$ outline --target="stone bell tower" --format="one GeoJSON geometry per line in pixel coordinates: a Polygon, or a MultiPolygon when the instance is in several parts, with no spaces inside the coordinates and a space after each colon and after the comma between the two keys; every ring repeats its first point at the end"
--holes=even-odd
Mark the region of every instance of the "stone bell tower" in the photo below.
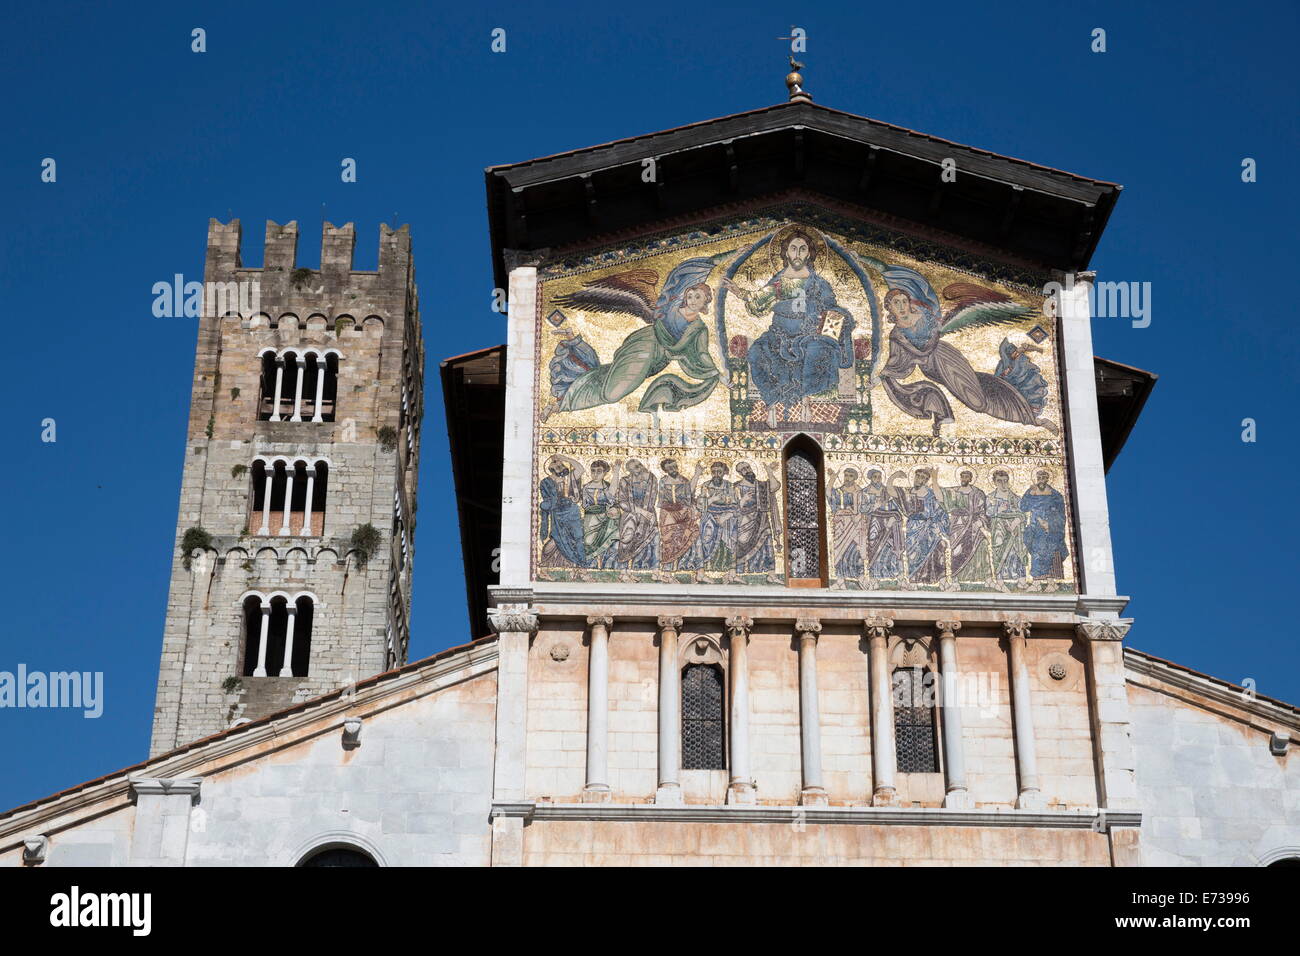
{"type": "Polygon", "coordinates": [[[409,637],[410,588],[423,399],[423,348],[408,228],[380,227],[378,270],[353,270],[354,226],[324,223],[320,269],[300,268],[296,261],[298,223],[267,223],[263,267],[246,269],[241,262],[241,225],[209,222],[203,297],[170,590],[150,751],[154,755],[404,663],[409,637]]]}

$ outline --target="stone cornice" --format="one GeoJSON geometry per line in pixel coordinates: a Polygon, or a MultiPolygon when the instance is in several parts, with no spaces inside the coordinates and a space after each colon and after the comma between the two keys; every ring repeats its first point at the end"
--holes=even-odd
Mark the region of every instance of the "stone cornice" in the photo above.
{"type": "Polygon", "coordinates": [[[784,620],[806,615],[819,617],[825,624],[837,620],[859,620],[873,610],[888,611],[898,622],[932,624],[937,618],[958,617],[968,625],[1001,622],[1016,614],[1031,618],[1035,623],[1075,625],[1078,616],[1106,617],[1119,614],[1128,603],[1127,597],[1003,592],[859,591],[713,585],[678,585],[577,582],[534,582],[530,587],[489,587],[490,601],[493,605],[526,604],[542,615],[585,616],[593,605],[619,617],[657,618],[669,608],[685,617],[694,617],[690,608],[733,608],[758,620],[784,620]]]}
{"type": "Polygon", "coordinates": [[[149,777],[133,774],[128,777],[128,784],[132,797],[138,797],[142,795],[189,796],[192,803],[197,803],[201,791],[202,777],[149,777]]]}
{"type": "Polygon", "coordinates": [[[1136,827],[1141,826],[1142,812],[1109,810],[1042,811],[1014,810],[964,810],[940,808],[763,806],[727,805],[723,806],[635,804],[563,804],[522,802],[524,803],[493,803],[492,816],[520,816],[527,822],[641,822],[791,824],[903,825],[1003,827],[1104,830],[1115,827],[1136,827]]]}
{"type": "Polygon", "coordinates": [[[1249,694],[1246,689],[1202,674],[1191,672],[1125,647],[1124,660],[1127,681],[1146,686],[1134,680],[1134,675],[1149,677],[1171,687],[1193,693],[1210,701],[1259,718],[1271,724],[1281,725],[1300,731],[1300,711],[1282,702],[1249,694]]]}

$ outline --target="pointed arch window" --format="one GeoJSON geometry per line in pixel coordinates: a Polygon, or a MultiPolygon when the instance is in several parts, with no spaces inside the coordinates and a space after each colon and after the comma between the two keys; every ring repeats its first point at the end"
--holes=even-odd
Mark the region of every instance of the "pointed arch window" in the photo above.
{"type": "Polygon", "coordinates": [[[789,585],[799,587],[823,587],[826,582],[826,557],[822,454],[816,443],[806,436],[798,436],[787,445],[784,459],[785,527],[787,577],[789,585]]]}
{"type": "Polygon", "coordinates": [[[725,703],[723,677],[719,668],[706,664],[691,664],[683,669],[681,681],[682,729],[682,769],[725,769],[725,703]]]}

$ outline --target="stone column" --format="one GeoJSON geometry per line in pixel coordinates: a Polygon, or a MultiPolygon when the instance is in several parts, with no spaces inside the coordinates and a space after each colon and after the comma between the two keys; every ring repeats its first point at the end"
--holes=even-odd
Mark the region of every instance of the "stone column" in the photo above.
{"type": "Polygon", "coordinates": [[[294,476],[296,469],[295,463],[286,463],[286,483],[283,504],[282,522],[278,535],[287,536],[292,535],[291,522],[291,510],[294,476]]]}
{"type": "Polygon", "coordinates": [[[660,629],[658,744],[658,786],[655,797],[655,803],[682,804],[680,782],[681,746],[681,711],[680,670],[678,652],[678,632],[682,624],[682,618],[678,616],[660,616],[657,622],[660,629]]]}
{"type": "Polygon", "coordinates": [[[313,422],[323,422],[323,395],[326,376],[328,369],[328,356],[321,356],[317,358],[316,367],[317,368],[313,422]]]}
{"type": "Polygon", "coordinates": [[[275,359],[276,371],[273,405],[272,412],[269,420],[277,422],[281,420],[280,413],[280,406],[282,390],[284,367],[284,359],[278,357],[275,359]]]}
{"type": "MultiPolygon", "coordinates": [[[[493,792],[493,803],[517,806],[525,802],[525,785],[527,730],[528,661],[531,640],[539,628],[538,614],[525,604],[504,604],[488,611],[489,627],[498,634],[498,671],[493,792]]],[[[494,808],[492,824],[492,866],[522,865],[524,816],[516,813],[499,816],[494,808]]]]}
{"type": "Polygon", "coordinates": [[[264,536],[270,536],[269,516],[271,511],[271,498],[275,471],[273,462],[266,462],[264,466],[264,490],[262,523],[257,534],[264,536]]]}
{"type": "Polygon", "coordinates": [[[295,386],[294,411],[290,421],[294,422],[302,422],[301,407],[306,363],[304,357],[300,355],[296,357],[297,370],[295,386]]]}
{"type": "Polygon", "coordinates": [[[533,438],[535,406],[534,381],[537,326],[537,269],[535,265],[510,265],[519,258],[506,253],[509,278],[507,343],[510,359],[506,364],[506,385],[503,470],[501,494],[502,503],[499,583],[507,587],[528,587],[531,579],[530,563],[534,539],[531,523],[531,509],[537,493],[532,474],[533,438]]]}
{"type": "Polygon", "coordinates": [[[799,676],[801,749],[803,781],[800,803],[805,806],[828,806],[828,795],[823,781],[821,735],[817,672],[817,644],[822,625],[817,619],[801,618],[796,621],[796,631],[799,637],[799,676]]]}
{"type": "Polygon", "coordinates": [[[291,602],[287,606],[286,640],[282,664],[279,674],[280,677],[294,676],[292,670],[293,644],[297,606],[291,602]]]}
{"type": "Polygon", "coordinates": [[[185,865],[192,807],[199,801],[202,779],[197,777],[187,778],[151,778],[133,775],[128,778],[131,796],[136,806],[127,866],[177,867],[185,865]]]}
{"type": "Polygon", "coordinates": [[[1045,808],[1038,782],[1030,689],[1030,676],[1026,659],[1026,642],[1032,626],[1027,619],[1020,617],[1003,623],[1008,642],[1015,743],[1019,781],[1018,809],[1039,810],[1045,808]]]}
{"type": "MultiPolygon", "coordinates": [[[[1077,638],[1087,646],[1090,675],[1094,692],[1090,697],[1090,716],[1093,732],[1095,759],[1098,764],[1101,806],[1111,810],[1139,810],[1135,776],[1135,755],[1132,742],[1122,643],[1133,622],[1126,619],[1103,619],[1099,620],[1081,620],[1077,625],[1077,638]]],[[[1132,827],[1109,827],[1108,831],[1113,865],[1141,865],[1140,830],[1132,827]]]]}
{"type": "Polygon", "coordinates": [[[313,463],[306,471],[307,486],[306,487],[304,519],[299,533],[304,536],[309,536],[313,534],[312,523],[314,488],[318,463],[313,463]]]}
{"type": "Polygon", "coordinates": [[[269,631],[269,623],[271,608],[269,601],[264,598],[260,609],[261,611],[260,633],[257,664],[251,676],[267,676],[266,662],[269,631]]]}
{"type": "Polygon", "coordinates": [[[1116,593],[1099,417],[1089,299],[1095,279],[1094,272],[1058,273],[1058,281],[1065,287],[1060,294],[1059,326],[1063,358],[1062,375],[1070,441],[1065,445],[1072,463],[1071,476],[1074,488],[1075,514],[1079,537],[1073,558],[1082,584],[1082,593],[1089,595],[1112,595],[1116,593]]]}
{"type": "Polygon", "coordinates": [[[588,682],[587,745],[587,775],[582,800],[586,802],[607,802],[612,798],[608,780],[608,673],[609,669],[608,632],[613,623],[612,616],[588,616],[587,620],[590,630],[588,682]]]}
{"type": "Polygon", "coordinates": [[[864,625],[868,639],[872,709],[872,722],[873,806],[892,806],[896,801],[896,751],[892,694],[892,678],[889,667],[888,640],[894,621],[886,617],[878,615],[865,619],[864,625]]]}
{"type": "Polygon", "coordinates": [[[942,674],[942,720],[944,759],[946,776],[945,808],[969,809],[972,805],[966,782],[961,709],[963,703],[960,698],[955,632],[962,626],[959,620],[936,621],[936,627],[939,632],[940,665],[942,674]]]}
{"type": "Polygon", "coordinates": [[[726,621],[729,638],[730,718],[729,734],[731,771],[727,797],[728,804],[756,804],[756,790],[750,765],[749,719],[750,711],[747,651],[753,619],[743,616],[735,616],[726,621]]]}

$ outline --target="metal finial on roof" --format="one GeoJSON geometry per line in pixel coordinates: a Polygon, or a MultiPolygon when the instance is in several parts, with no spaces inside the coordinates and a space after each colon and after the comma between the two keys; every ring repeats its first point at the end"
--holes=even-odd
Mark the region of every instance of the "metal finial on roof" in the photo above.
{"type": "Polygon", "coordinates": [[[804,68],[804,64],[795,60],[792,54],[789,58],[791,71],[787,76],[785,81],[789,92],[789,100],[797,102],[811,102],[813,97],[803,89],[803,76],[799,71],[804,68]]]}

